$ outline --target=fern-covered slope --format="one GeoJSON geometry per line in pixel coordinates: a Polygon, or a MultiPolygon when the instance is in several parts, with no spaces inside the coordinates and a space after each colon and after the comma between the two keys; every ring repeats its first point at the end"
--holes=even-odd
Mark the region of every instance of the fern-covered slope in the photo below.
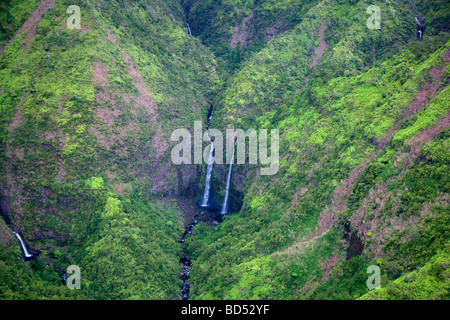
{"type": "MultiPolygon", "coordinates": [[[[259,176],[259,169],[251,165],[235,165],[231,196],[232,206],[243,207],[215,227],[200,222],[187,240],[185,252],[191,259],[191,299],[448,299],[447,250],[449,235],[449,68],[448,10],[445,1],[380,1],[381,31],[366,27],[368,1],[128,1],[82,1],[82,29],[69,30],[66,26],[68,1],[36,1],[12,1],[2,4],[0,50],[0,162],[0,208],[12,225],[0,222],[0,298],[178,299],[181,244],[176,243],[182,233],[184,219],[179,204],[191,203],[203,185],[204,173],[199,166],[174,166],[170,159],[170,133],[176,128],[193,128],[193,121],[204,120],[210,103],[214,104],[214,128],[273,129],[280,130],[280,170],[275,176],[259,176]],[[82,290],[70,291],[61,284],[61,274],[69,264],[79,264],[83,273],[82,290]],[[23,263],[16,240],[9,234],[11,227],[20,231],[31,248],[41,251],[38,259],[23,263]],[[366,269],[370,265],[380,265],[382,290],[368,293],[366,269]],[[424,39],[416,39],[414,15],[427,23],[424,39]],[[190,24],[194,37],[188,35],[186,21],[190,24]]],[[[226,167],[214,166],[213,191],[221,198],[226,167]]]]}

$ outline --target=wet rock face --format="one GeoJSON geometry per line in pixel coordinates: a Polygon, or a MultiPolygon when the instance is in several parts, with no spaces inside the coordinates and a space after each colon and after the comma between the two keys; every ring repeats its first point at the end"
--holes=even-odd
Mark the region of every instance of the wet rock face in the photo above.
{"type": "Polygon", "coordinates": [[[189,297],[190,285],[186,283],[184,283],[182,287],[180,293],[181,291],[181,300],[188,300],[189,297]]]}
{"type": "Polygon", "coordinates": [[[9,216],[6,202],[2,199],[0,197],[0,217],[4,219],[4,220],[7,225],[11,225],[11,221],[9,216]]]}
{"type": "Polygon", "coordinates": [[[349,246],[346,259],[348,260],[353,257],[356,256],[361,255],[364,249],[364,246],[360,238],[356,232],[355,232],[350,235],[349,244],[349,246]]]}
{"type": "Polygon", "coordinates": [[[189,276],[190,270],[188,266],[185,266],[182,270],[180,274],[180,276],[181,280],[185,281],[189,279],[189,276]]]}
{"type": "Polygon", "coordinates": [[[364,249],[364,246],[361,240],[356,231],[352,231],[349,224],[345,224],[344,227],[344,233],[343,237],[344,241],[348,244],[346,260],[348,260],[355,256],[361,255],[364,249]]]}
{"type": "MultiPolygon", "coordinates": [[[[183,244],[185,241],[187,235],[191,235],[193,233],[193,229],[198,223],[200,221],[206,222],[210,225],[216,225],[222,221],[222,216],[219,211],[210,209],[212,210],[203,210],[197,213],[194,218],[194,221],[186,226],[185,230],[179,242],[183,244]]],[[[180,288],[180,300],[185,300],[189,299],[190,287],[192,286],[186,282],[190,279],[190,268],[192,263],[188,256],[184,255],[184,248],[182,248],[183,255],[180,257],[180,263],[184,266],[180,272],[180,279],[184,282],[180,288]]]]}

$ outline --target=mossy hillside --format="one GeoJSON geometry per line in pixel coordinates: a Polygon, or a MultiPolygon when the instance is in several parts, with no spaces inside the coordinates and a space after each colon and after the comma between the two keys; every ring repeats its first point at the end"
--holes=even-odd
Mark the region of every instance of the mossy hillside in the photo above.
{"type": "MultiPolygon", "coordinates": [[[[280,170],[285,178],[270,188],[272,192],[260,192],[265,188],[255,187],[256,193],[250,197],[247,192],[242,216],[227,220],[197,247],[202,247],[208,243],[213,243],[220,248],[220,257],[209,257],[207,265],[203,266],[201,255],[196,261],[194,254],[192,273],[201,278],[201,274],[210,274],[214,269],[216,274],[220,274],[220,270],[237,269],[229,261],[245,263],[252,260],[251,256],[266,255],[292,242],[292,231],[300,239],[312,231],[317,221],[317,214],[325,208],[317,203],[328,203],[332,191],[349,172],[347,168],[358,165],[362,160],[376,150],[370,140],[364,143],[366,150],[360,161],[354,156],[359,154],[358,149],[348,150],[348,145],[339,151],[329,152],[325,157],[303,162],[280,170]],[[298,207],[291,208],[295,192],[300,190],[300,186],[307,186],[309,190],[300,198],[298,207]],[[292,182],[298,174],[295,168],[305,168],[299,181],[292,182]],[[237,232],[236,227],[245,224],[247,232],[237,232]],[[236,254],[245,248],[246,255],[236,254]],[[319,159],[321,171],[317,170],[319,159]],[[224,255],[229,247],[229,256],[224,255]],[[195,262],[200,265],[196,270],[195,262]],[[292,198],[286,195],[289,191],[292,198]]],[[[408,172],[393,165],[400,154],[408,152],[407,137],[400,143],[396,140],[390,145],[386,147],[361,175],[349,197],[349,208],[358,209],[371,188],[375,187],[379,181],[391,180],[390,184],[398,193],[391,196],[377,220],[380,226],[377,231],[365,234],[367,247],[372,244],[371,236],[375,233],[384,234],[383,228],[390,229],[389,222],[393,203],[401,199],[404,207],[396,214],[400,216],[399,220],[408,220],[412,216],[419,217],[419,212],[426,203],[432,203],[448,191],[447,165],[448,153],[445,147],[447,139],[445,134],[441,134],[434,149],[430,143],[425,150],[433,150],[434,155],[421,154],[420,159],[408,172]],[[433,159],[431,164],[427,159],[433,159]]],[[[419,225],[396,232],[389,238],[385,238],[386,270],[387,279],[395,279],[405,263],[411,268],[423,265],[445,242],[446,226],[446,210],[440,204],[432,210],[434,217],[425,219],[419,225]],[[405,250],[400,250],[409,234],[415,234],[408,242],[405,250]]],[[[358,281],[364,277],[365,269],[375,257],[369,251],[355,263],[348,262],[338,266],[331,281],[319,286],[320,280],[311,281],[307,286],[315,294],[303,289],[284,297],[332,298],[354,298],[366,292],[365,284],[358,281]],[[337,293],[327,287],[333,280],[337,284],[341,282],[344,270],[356,272],[360,276],[340,284],[337,293]],[[323,290],[329,293],[323,295],[323,290]]],[[[435,110],[443,107],[438,101],[446,100],[447,91],[445,88],[429,103],[427,107],[412,118],[405,127],[412,131],[419,126],[413,136],[434,125],[446,114],[448,107],[442,110],[438,118],[434,118],[435,110]],[[428,126],[419,127],[422,119],[430,119],[428,126]]],[[[346,145],[338,140],[345,141],[345,135],[335,139],[333,145],[337,147],[346,145]]],[[[205,234],[199,232],[191,241],[196,244],[205,234]]],[[[229,294],[228,290],[219,291],[215,297],[222,297],[229,294]]],[[[326,260],[328,256],[322,256],[318,250],[315,260],[326,260]]],[[[289,142],[291,146],[302,142],[294,139],[289,142]]],[[[348,219],[351,212],[344,212],[343,219],[348,219]]],[[[222,277],[224,279],[235,272],[229,271],[222,277]]],[[[214,289],[209,276],[207,284],[214,289]]],[[[348,135],[357,134],[348,128],[348,135]]],[[[283,278],[284,273],[272,272],[283,278]]],[[[210,292],[204,288],[201,288],[198,292],[210,292]]],[[[249,298],[253,295],[242,295],[241,298],[249,298]]],[[[439,57],[436,61],[438,66],[441,60],[439,57]]],[[[299,147],[289,149],[296,152],[299,147]]],[[[211,255],[216,251],[205,251],[211,255]]],[[[369,204],[376,208],[379,204],[369,204]]],[[[309,121],[305,121],[302,125],[306,126],[309,121]]],[[[283,286],[290,282],[282,281],[283,286]]],[[[272,186],[274,182],[266,179],[272,186]]],[[[336,242],[329,242],[329,246],[336,242]]],[[[205,298],[209,296],[198,295],[205,298]]]]}
{"type": "Polygon", "coordinates": [[[30,14],[35,10],[39,1],[35,0],[27,1],[29,0],[18,0],[14,1],[3,1],[0,5],[0,31],[1,29],[0,37],[0,50],[2,50],[12,38],[16,32],[17,32],[27,19],[30,14]]]}
{"type": "Polygon", "coordinates": [[[430,259],[423,267],[411,272],[409,272],[390,283],[386,287],[373,291],[362,296],[359,300],[398,300],[402,299],[409,300],[433,300],[448,299],[450,285],[449,281],[448,268],[449,256],[448,246],[447,246],[430,259]]]}
{"type": "MultiPolygon", "coordinates": [[[[204,119],[209,103],[214,103],[213,128],[280,129],[280,172],[271,178],[255,174],[256,167],[236,166],[235,182],[246,174],[245,182],[240,184],[245,195],[241,212],[225,217],[223,224],[213,227],[200,223],[186,242],[186,251],[193,263],[191,271],[192,299],[355,299],[366,294],[367,265],[378,264],[382,270],[382,287],[389,286],[398,277],[428,263],[448,243],[448,130],[435,128],[448,113],[448,71],[445,54],[448,50],[445,3],[439,0],[416,5],[400,2],[381,2],[382,30],[366,29],[368,1],[311,2],[300,8],[300,1],[202,2],[188,13],[189,24],[203,42],[215,44],[209,48],[187,33],[182,3],[175,1],[104,2],[86,1],[81,4],[83,31],[64,29],[68,2],[58,2],[43,18],[29,47],[22,45],[25,35],[19,35],[0,58],[1,126],[2,196],[7,188],[14,188],[16,195],[8,198],[12,220],[33,248],[42,250],[39,259],[24,264],[14,240],[1,250],[2,261],[11,262],[2,274],[6,298],[176,299],[179,282],[178,243],[184,217],[160,198],[177,186],[177,171],[163,172],[163,184],[156,173],[170,160],[167,153],[158,158],[152,142],[159,125],[167,141],[173,128],[191,126],[193,121],[204,119]],[[157,126],[145,108],[136,108],[139,89],[123,54],[128,54],[156,106],[157,126]],[[60,274],[70,264],[80,264],[83,271],[82,291],[69,291],[61,285],[60,274]],[[229,51],[234,28],[253,13],[247,46],[229,51]],[[405,113],[423,88],[432,88],[423,108],[417,112],[405,113]],[[427,22],[426,36],[421,42],[415,38],[414,14],[427,22]],[[323,24],[325,51],[318,64],[311,68],[323,24]],[[361,254],[353,253],[348,239],[357,234],[365,248],[361,254]],[[14,119],[19,119],[17,128],[10,130],[14,119]],[[275,37],[266,37],[271,26],[275,37]],[[205,20],[203,31],[198,25],[205,20]]],[[[428,289],[421,292],[415,286],[416,296],[428,296],[428,289]]],[[[216,184],[217,195],[224,193],[216,184]]],[[[446,297],[440,288],[439,297],[446,297]]]]}
{"type": "Polygon", "coordinates": [[[187,13],[187,19],[194,35],[198,37],[213,50],[217,57],[221,57],[225,67],[230,71],[235,70],[255,52],[261,50],[270,39],[288,31],[302,20],[305,14],[317,1],[240,1],[229,0],[220,2],[214,1],[185,1],[185,9],[187,13]]]}
{"type": "MultiPolygon", "coordinates": [[[[156,181],[149,177],[170,159],[170,153],[163,155],[155,166],[155,151],[151,143],[156,130],[144,108],[134,108],[139,95],[128,61],[124,60],[124,54],[128,54],[157,106],[157,115],[168,144],[172,129],[191,127],[194,120],[201,120],[216,85],[219,81],[212,54],[197,40],[188,36],[184,25],[179,20],[181,7],[177,1],[157,3],[144,0],[136,6],[123,2],[98,3],[87,1],[80,4],[82,30],[69,30],[65,26],[68,15],[65,10],[73,3],[58,1],[42,18],[37,27],[35,36],[27,48],[22,42],[26,34],[19,34],[1,56],[1,149],[2,194],[7,189],[13,190],[9,203],[9,214],[16,229],[20,231],[31,248],[42,251],[37,261],[23,263],[17,250],[11,267],[56,290],[41,291],[32,286],[25,291],[26,282],[7,276],[9,271],[4,272],[6,292],[10,298],[42,298],[59,297],[176,299],[178,287],[178,242],[184,218],[177,210],[167,210],[149,203],[155,194],[150,191],[156,181]],[[61,274],[69,264],[78,264],[82,269],[85,289],[69,295],[62,294],[61,274]],[[101,217],[110,198],[124,204],[118,217],[101,217]],[[107,278],[127,278],[122,291],[117,288],[121,283],[102,281],[96,275],[101,273],[107,278]],[[119,261],[123,268],[118,271],[108,269],[110,260],[119,261]],[[141,15],[145,7],[154,8],[159,16],[141,15]],[[114,34],[121,50],[108,37],[108,29],[114,34]],[[139,283],[149,283],[141,290],[132,292],[139,283]],[[97,64],[106,77],[97,79],[97,64]],[[18,126],[10,131],[10,124],[18,118],[18,126]],[[42,268],[52,276],[42,279],[42,268]],[[104,225],[121,225],[112,231],[104,225]],[[6,182],[9,175],[13,176],[13,181],[6,182]],[[45,260],[50,267],[43,267],[45,260]]],[[[167,176],[165,182],[169,190],[178,184],[167,176]]],[[[16,247],[18,243],[12,242],[5,250],[16,247]]],[[[19,2],[9,10],[18,10],[19,2]]]]}
{"type": "MultiPolygon", "coordinates": [[[[349,174],[367,158],[369,171],[376,168],[372,175],[360,174],[362,183],[356,182],[355,194],[365,189],[357,198],[350,191],[348,205],[358,210],[370,189],[377,186],[376,176],[386,180],[398,175],[405,190],[426,176],[411,178],[417,167],[425,168],[426,160],[420,156],[413,166],[404,170],[393,165],[400,154],[410,152],[407,142],[422,131],[436,125],[448,112],[447,96],[448,70],[444,68],[436,96],[427,102],[426,108],[403,122],[394,136],[394,141],[379,152],[378,140],[386,136],[391,128],[395,126],[424,83],[433,80],[430,76],[430,69],[445,67],[443,54],[448,50],[447,37],[438,30],[425,42],[419,42],[409,35],[406,45],[402,43],[407,32],[394,34],[393,27],[391,33],[383,33],[384,41],[389,38],[392,46],[403,46],[400,51],[386,49],[378,58],[361,60],[363,68],[347,59],[344,65],[354,71],[344,72],[342,67],[334,67],[341,58],[330,48],[334,55],[326,52],[316,70],[310,71],[309,80],[302,89],[288,97],[270,100],[271,104],[253,102],[263,91],[259,86],[278,76],[286,83],[273,81],[281,94],[287,94],[285,89],[293,80],[284,74],[290,65],[271,69],[271,65],[282,66],[284,48],[275,46],[291,35],[286,34],[269,42],[268,46],[250,60],[237,75],[230,88],[225,91],[223,105],[228,116],[224,121],[238,128],[244,124],[256,128],[279,128],[282,134],[280,171],[276,177],[256,177],[254,184],[247,188],[243,208],[237,217],[228,217],[215,231],[205,232],[200,226],[188,243],[193,259],[192,276],[201,279],[204,274],[209,275],[207,280],[196,282],[192,294],[194,298],[229,298],[234,283],[247,283],[240,298],[256,298],[245,279],[248,275],[240,275],[239,268],[252,261],[258,261],[267,268],[268,263],[258,259],[293,244],[293,233],[296,239],[308,239],[314,231],[319,213],[331,205],[332,193],[349,174]],[[261,63],[256,62],[263,55],[269,56],[269,51],[278,58],[261,63]],[[306,191],[301,197],[297,195],[303,187],[306,191]]],[[[444,232],[440,224],[446,216],[439,205],[434,210],[428,228],[417,227],[420,231],[407,227],[403,232],[392,235],[392,239],[383,238],[388,244],[393,238],[397,249],[404,238],[404,234],[413,232],[414,236],[408,247],[411,252],[391,256],[392,265],[404,265],[405,259],[410,269],[422,265],[445,243],[445,237],[433,238],[434,232],[444,232]],[[414,244],[428,241],[429,250],[420,254],[424,247],[413,249],[414,244]]],[[[290,292],[286,290],[280,295],[286,297],[326,298],[322,290],[333,281],[338,281],[339,270],[353,270],[359,275],[341,285],[338,293],[327,290],[329,298],[355,298],[366,292],[365,284],[358,281],[364,278],[367,266],[374,263],[374,253],[369,249],[363,255],[336,265],[335,276],[323,285],[320,275],[305,286],[290,292]]],[[[446,170],[445,149],[438,150],[445,157],[422,173],[438,171],[423,183],[428,191],[425,197],[416,202],[412,193],[405,200],[409,209],[400,219],[408,220],[412,211],[415,215],[425,203],[432,202],[448,189],[445,172],[441,177],[442,170],[446,170]]],[[[291,282],[279,281],[285,275],[280,271],[272,273],[272,280],[288,287],[291,282]]],[[[387,279],[394,280],[399,269],[390,265],[386,273],[387,279]]],[[[353,211],[345,211],[335,219],[344,222],[351,218],[353,211]]],[[[316,261],[327,260],[331,254],[317,252],[316,261]]],[[[402,192],[391,197],[391,202],[402,197],[402,192]]],[[[386,247],[384,253],[388,257],[394,252],[386,247]]],[[[311,61],[303,61],[305,71],[311,61]]],[[[356,26],[345,26],[351,30],[359,30],[356,26]]],[[[363,238],[369,248],[371,239],[363,238]]],[[[366,58],[366,52],[358,52],[360,56],[366,58]]],[[[380,225],[387,226],[379,216],[380,225]]],[[[335,226],[340,230],[343,226],[339,223],[335,226]]],[[[379,230],[379,235],[384,238],[383,232],[379,230]]],[[[399,19],[398,13],[391,17],[399,19]]],[[[354,41],[349,36],[346,41],[354,41]]],[[[407,29],[414,32],[414,27],[407,29]]]]}
{"type": "MultiPolygon", "coordinates": [[[[329,5],[325,2],[319,3],[305,13],[302,22],[286,33],[268,42],[267,46],[249,59],[237,73],[229,87],[224,94],[223,104],[226,116],[223,122],[227,125],[240,125],[244,123],[249,126],[254,126],[255,119],[263,114],[278,111],[281,104],[289,104],[294,95],[303,88],[306,75],[312,77],[310,82],[316,86],[320,84],[326,87],[331,78],[343,77],[334,81],[339,82],[349,75],[366,71],[375,64],[383,62],[390,55],[397,54],[396,47],[410,41],[414,32],[413,15],[409,7],[400,4],[390,5],[386,3],[379,4],[383,14],[383,29],[379,30],[371,30],[366,27],[366,21],[369,16],[364,10],[370,5],[362,0],[354,4],[339,2],[329,5]],[[319,30],[322,24],[326,26],[324,38],[326,43],[333,50],[326,50],[320,64],[313,68],[309,68],[314,57],[314,49],[318,46],[319,30]],[[238,111],[246,111],[239,115],[238,111]]],[[[421,51],[432,52],[437,48],[428,43],[420,45],[421,51]]],[[[279,119],[269,119],[273,123],[279,119]]],[[[444,37],[439,43],[446,41],[444,37]]]]}

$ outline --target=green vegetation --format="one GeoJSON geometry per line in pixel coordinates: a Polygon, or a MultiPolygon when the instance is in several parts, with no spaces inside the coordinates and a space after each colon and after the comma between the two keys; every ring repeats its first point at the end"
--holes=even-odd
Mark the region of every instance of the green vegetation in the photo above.
{"type": "MultiPolygon", "coordinates": [[[[170,141],[170,134],[174,126],[182,127],[200,118],[219,82],[213,55],[200,41],[187,35],[183,24],[172,21],[182,16],[182,8],[177,1],[126,3],[122,1],[84,1],[80,5],[82,30],[65,28],[67,6],[74,4],[69,1],[57,1],[42,17],[36,28],[36,33],[27,47],[22,41],[27,35],[21,32],[11,44],[1,42],[5,51],[0,57],[1,189],[9,208],[9,215],[15,227],[19,229],[32,249],[41,250],[38,260],[23,263],[15,240],[0,249],[2,256],[1,263],[9,266],[1,270],[3,298],[28,299],[54,298],[143,299],[177,299],[180,246],[178,242],[185,217],[172,205],[156,206],[153,197],[179,190],[176,167],[168,173],[156,175],[170,159],[170,152],[158,157],[152,139],[158,131],[148,109],[154,103],[161,129],[159,142],[170,141]],[[82,271],[82,291],[68,293],[61,280],[64,270],[71,264],[79,265],[82,271]],[[113,33],[117,42],[108,37],[108,29],[113,33]],[[148,10],[156,10],[155,18],[148,14],[148,10]],[[15,118],[17,127],[9,127],[15,118]]],[[[11,19],[17,20],[2,37],[9,38],[37,7],[23,1],[12,1],[2,5],[2,26],[11,25],[11,19]]]]}
{"type": "Polygon", "coordinates": [[[411,300],[433,300],[448,299],[450,286],[449,265],[449,259],[450,261],[448,246],[442,252],[433,257],[421,268],[416,271],[410,272],[392,282],[387,286],[378,290],[373,291],[361,297],[361,299],[394,300],[404,299],[411,300]]]}
{"type": "MultiPolygon", "coordinates": [[[[213,128],[280,129],[280,170],[275,176],[260,176],[258,166],[236,165],[233,172],[232,201],[242,203],[242,208],[217,225],[199,223],[183,245],[193,264],[190,271],[191,299],[448,299],[450,155],[449,142],[449,43],[447,2],[438,0],[414,4],[409,1],[380,1],[381,31],[366,28],[368,1],[272,1],[211,1],[145,0],[81,1],[82,30],[69,30],[65,26],[69,1],[57,1],[42,17],[28,46],[23,42],[29,34],[17,33],[39,3],[15,0],[1,3],[0,21],[0,125],[0,196],[15,229],[21,232],[32,249],[41,251],[35,260],[24,262],[15,238],[6,236],[10,228],[0,220],[0,267],[0,299],[178,299],[181,247],[184,217],[179,204],[200,196],[205,173],[197,165],[173,166],[170,157],[170,133],[177,128],[193,128],[193,121],[204,120],[210,104],[214,104],[213,128]],[[60,277],[71,264],[81,266],[82,290],[67,290],[60,277]],[[381,269],[381,290],[368,291],[366,267],[377,264],[381,269]],[[415,38],[415,15],[426,21],[427,28],[423,40],[415,38]],[[187,20],[194,36],[187,34],[187,20]]],[[[214,166],[213,193],[222,196],[225,167],[214,166]]]]}
{"type": "Polygon", "coordinates": [[[192,259],[193,299],[224,299],[231,298],[254,299],[354,299],[366,293],[366,268],[384,256],[382,283],[384,287],[399,276],[399,272],[422,266],[448,242],[448,129],[441,132],[433,143],[423,146],[420,154],[416,157],[407,141],[435,125],[449,112],[448,75],[444,55],[449,46],[448,35],[436,29],[422,42],[414,40],[414,24],[410,22],[413,8],[399,3],[383,5],[383,32],[368,30],[365,25],[367,3],[362,1],[352,5],[341,2],[333,5],[317,4],[294,29],[268,42],[265,47],[246,61],[225,90],[221,104],[225,118],[214,120],[222,127],[278,128],[281,134],[280,151],[280,172],[274,177],[257,177],[251,168],[241,169],[247,172],[244,205],[238,215],[229,217],[213,231],[199,225],[187,243],[192,259]],[[329,218],[331,232],[310,250],[294,250],[287,260],[282,253],[296,242],[307,241],[313,237],[320,216],[329,218]],[[350,223],[362,240],[364,247],[362,255],[345,260],[346,246],[339,245],[346,223],[350,223]],[[319,64],[310,70],[313,55],[305,55],[315,49],[318,29],[324,21],[328,26],[325,33],[326,51],[319,64]],[[422,87],[432,87],[427,83],[434,83],[436,96],[430,96],[419,112],[403,115],[422,87]],[[359,172],[347,195],[334,195],[353,170],[359,172]],[[305,268],[307,272],[298,270],[311,259],[312,263],[305,268]]]}

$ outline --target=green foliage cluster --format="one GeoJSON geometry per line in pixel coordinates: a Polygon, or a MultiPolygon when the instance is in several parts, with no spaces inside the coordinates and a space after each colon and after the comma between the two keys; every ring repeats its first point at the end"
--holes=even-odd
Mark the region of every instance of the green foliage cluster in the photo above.
{"type": "MultiPolygon", "coordinates": [[[[177,241],[182,233],[183,215],[176,209],[164,209],[154,204],[155,193],[149,191],[156,184],[152,176],[170,160],[170,153],[155,163],[155,149],[151,142],[157,128],[144,108],[135,108],[141,90],[146,90],[153,99],[164,138],[170,141],[170,134],[174,127],[190,127],[194,120],[203,119],[204,107],[208,107],[220,83],[214,55],[197,39],[189,36],[182,19],[183,13],[181,3],[175,1],[83,1],[79,3],[81,14],[81,30],[66,28],[67,7],[74,4],[70,1],[58,1],[42,16],[29,47],[22,43],[27,34],[18,34],[12,43],[8,43],[36,8],[38,1],[2,1],[0,21],[2,31],[0,45],[4,51],[0,57],[0,167],[2,200],[9,202],[9,216],[32,249],[42,249],[36,261],[21,262],[16,240],[0,248],[2,265],[9,265],[0,271],[2,282],[1,298],[14,299],[79,298],[98,299],[178,299],[180,245],[177,241]],[[82,291],[70,292],[60,281],[64,270],[71,264],[79,265],[82,273],[82,291]],[[144,88],[137,88],[127,55],[132,59],[134,69],[141,77],[144,88]],[[114,34],[120,49],[108,39],[108,29],[114,34]],[[18,126],[12,130],[10,125],[16,118],[18,126]],[[104,72],[103,84],[96,79],[104,72]],[[9,187],[13,196],[6,197],[9,187]]],[[[177,188],[175,182],[166,189],[177,188]]]]}
{"type": "Polygon", "coordinates": [[[360,299],[365,300],[448,300],[450,287],[449,262],[450,261],[448,243],[439,253],[434,256],[422,267],[414,271],[406,273],[394,281],[391,282],[386,286],[363,295],[360,299]]]}
{"type": "Polygon", "coordinates": [[[352,4],[339,0],[332,5],[321,3],[309,11],[295,28],[268,42],[266,46],[248,59],[236,73],[225,90],[220,105],[224,118],[216,121],[222,127],[279,129],[281,134],[280,151],[280,172],[274,177],[255,177],[253,169],[243,168],[251,182],[246,185],[244,203],[240,215],[227,217],[223,223],[212,231],[201,225],[187,242],[193,262],[192,275],[196,281],[191,294],[195,299],[226,298],[259,299],[355,299],[366,293],[367,266],[384,256],[383,277],[384,286],[396,279],[401,271],[423,266],[448,240],[448,129],[437,136],[434,142],[426,145],[410,167],[407,163],[412,151],[409,141],[422,132],[435,126],[449,112],[448,73],[443,56],[449,48],[448,34],[441,31],[439,24],[431,24],[428,36],[421,42],[415,39],[414,13],[416,9],[424,13],[427,21],[435,21],[436,13],[430,8],[413,8],[405,3],[382,3],[383,20],[381,32],[365,28],[367,2],[357,1],[352,4]],[[330,250],[294,251],[295,259],[285,261],[279,253],[299,241],[311,239],[321,213],[333,211],[334,192],[350,174],[364,163],[347,197],[342,199],[345,210],[327,214],[335,216],[331,235],[321,239],[330,250]],[[370,209],[358,231],[365,247],[362,255],[345,261],[346,246],[335,246],[345,233],[344,224],[355,220],[363,205],[370,209]],[[429,73],[436,68],[442,69],[435,97],[428,100],[420,113],[403,115],[425,83],[434,82],[429,73]],[[319,64],[313,68],[309,68],[313,55],[307,56],[317,45],[318,30],[323,21],[329,23],[325,33],[326,51],[319,64]],[[308,275],[289,278],[286,270],[295,269],[310,256],[317,269],[307,267],[308,275]],[[326,279],[322,278],[326,268],[318,262],[329,261],[333,268],[326,279]],[[386,204],[368,196],[379,188],[386,204]],[[421,211],[426,205],[430,213],[428,217],[422,216],[421,211]],[[373,223],[378,227],[367,232],[364,228],[373,223]],[[399,127],[391,138],[389,133],[398,123],[399,127]],[[387,182],[389,188],[380,187],[387,182]],[[270,272],[270,280],[264,276],[270,272]]]}
{"type": "Polygon", "coordinates": [[[158,300],[177,299],[179,289],[176,285],[179,271],[179,261],[173,258],[178,256],[180,248],[176,240],[183,231],[182,225],[169,226],[165,223],[170,217],[159,209],[136,200],[132,202],[128,200],[122,201],[116,198],[109,196],[105,205],[97,237],[90,242],[86,248],[86,255],[83,261],[83,272],[85,276],[83,292],[88,296],[95,299],[149,299],[158,300]]]}
{"type": "MultiPolygon", "coordinates": [[[[153,190],[155,184],[171,185],[180,174],[170,168],[161,183],[153,173],[170,163],[170,151],[157,161],[152,139],[158,132],[146,111],[134,107],[139,94],[126,53],[156,104],[157,122],[168,139],[173,128],[191,127],[194,120],[204,119],[208,104],[214,103],[214,128],[280,129],[280,170],[276,176],[260,176],[254,166],[236,166],[236,176],[246,177],[240,191],[245,194],[240,212],[224,218],[224,222],[214,227],[200,222],[185,242],[185,252],[191,259],[192,299],[448,299],[449,179],[449,128],[433,134],[432,130],[449,113],[449,70],[444,57],[450,49],[445,0],[434,0],[412,5],[410,1],[379,1],[382,12],[382,30],[369,30],[366,26],[368,1],[269,1],[158,1],[81,1],[83,31],[64,28],[69,0],[59,1],[44,15],[28,48],[23,43],[24,33],[7,44],[36,6],[20,1],[2,2],[0,47],[6,49],[0,57],[0,170],[2,195],[13,186],[15,194],[9,198],[11,221],[20,227],[31,247],[42,249],[40,256],[31,262],[22,262],[20,250],[14,240],[0,247],[0,299],[177,299],[180,247],[177,241],[183,231],[183,216],[160,198],[167,195],[153,190]],[[60,275],[72,263],[82,267],[82,290],[70,292],[62,285],[60,275]],[[370,293],[365,285],[367,265],[378,264],[382,270],[382,289],[370,293]],[[427,87],[433,87],[437,95],[428,97],[424,107],[416,113],[407,111],[417,94],[427,87]],[[349,233],[359,236],[364,247],[363,254],[349,257],[349,233]],[[415,38],[414,16],[419,14],[427,23],[426,37],[421,41],[415,38]],[[321,26],[326,26],[323,36],[325,51],[318,64],[311,67],[318,45],[321,26]],[[247,32],[244,46],[230,47],[235,26],[247,32]],[[96,63],[106,72],[107,84],[103,86],[93,80],[96,63]],[[316,235],[316,226],[328,219],[329,231],[316,235]],[[120,49],[108,39],[108,29],[116,36],[120,49]],[[188,37],[186,18],[197,37],[188,37]],[[16,119],[21,120],[13,131],[9,126],[16,119]],[[345,178],[352,182],[345,191],[345,178]]],[[[167,192],[176,196],[182,191],[173,189],[167,192]]]]}
{"type": "Polygon", "coordinates": [[[4,48],[11,39],[15,33],[15,32],[19,30],[33,10],[35,10],[39,0],[8,0],[0,2],[0,50],[4,48]]]}
{"type": "Polygon", "coordinates": [[[0,277],[0,299],[5,300],[12,300],[65,299],[86,299],[87,297],[75,290],[68,290],[62,283],[61,277],[53,267],[47,267],[42,260],[36,260],[25,263],[21,258],[22,254],[18,245],[14,242],[14,246],[0,249],[0,264],[1,268],[0,277]]]}
{"type": "Polygon", "coordinates": [[[240,1],[233,0],[219,1],[210,0],[201,2],[191,0],[183,2],[187,13],[186,17],[191,27],[193,34],[198,37],[213,50],[216,56],[220,57],[225,68],[231,71],[235,70],[255,52],[261,50],[268,41],[272,38],[286,32],[302,21],[305,14],[313,5],[317,4],[318,0],[298,1],[278,1],[270,0],[256,1],[252,0],[240,1]],[[234,33],[243,33],[242,42],[231,45],[234,33]]]}

